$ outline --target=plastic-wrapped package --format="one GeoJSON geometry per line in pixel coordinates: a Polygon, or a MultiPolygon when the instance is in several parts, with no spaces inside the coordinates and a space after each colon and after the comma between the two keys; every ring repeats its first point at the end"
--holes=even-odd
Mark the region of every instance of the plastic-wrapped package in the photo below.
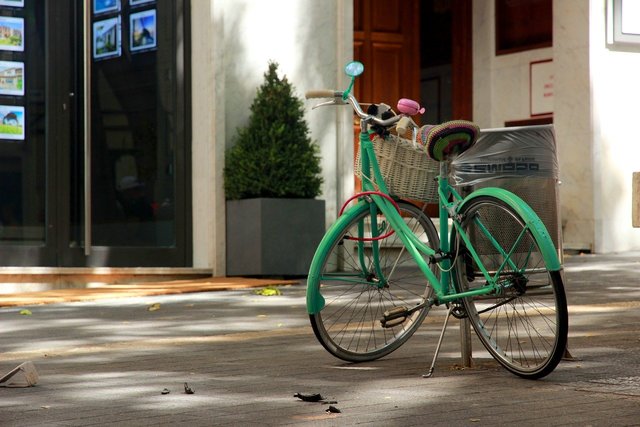
{"type": "Polygon", "coordinates": [[[454,181],[457,185],[468,185],[477,186],[487,180],[535,177],[558,179],[558,163],[554,133],[552,125],[482,130],[476,144],[453,161],[451,170],[454,181]]]}
{"type": "Polygon", "coordinates": [[[450,179],[460,193],[464,196],[479,188],[490,187],[504,188],[516,194],[529,204],[540,217],[551,235],[561,255],[562,237],[558,198],[559,170],[554,130],[552,125],[533,126],[482,130],[475,145],[460,155],[452,162],[450,170],[450,179]]]}

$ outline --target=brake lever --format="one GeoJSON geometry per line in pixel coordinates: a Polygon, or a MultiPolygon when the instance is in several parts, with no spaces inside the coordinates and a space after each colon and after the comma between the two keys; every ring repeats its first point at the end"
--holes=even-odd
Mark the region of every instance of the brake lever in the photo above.
{"type": "Polygon", "coordinates": [[[323,106],[336,105],[344,105],[348,103],[340,98],[335,98],[331,101],[326,101],[313,106],[312,110],[323,106]]]}

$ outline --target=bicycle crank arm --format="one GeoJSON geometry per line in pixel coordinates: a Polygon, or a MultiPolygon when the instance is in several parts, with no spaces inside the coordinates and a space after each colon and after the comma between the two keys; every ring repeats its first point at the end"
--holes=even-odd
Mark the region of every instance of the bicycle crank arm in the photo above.
{"type": "Polygon", "coordinates": [[[426,301],[411,308],[403,306],[398,306],[384,312],[383,317],[380,321],[383,328],[391,328],[399,325],[402,323],[413,313],[420,310],[428,305],[432,305],[430,301],[426,301]]]}

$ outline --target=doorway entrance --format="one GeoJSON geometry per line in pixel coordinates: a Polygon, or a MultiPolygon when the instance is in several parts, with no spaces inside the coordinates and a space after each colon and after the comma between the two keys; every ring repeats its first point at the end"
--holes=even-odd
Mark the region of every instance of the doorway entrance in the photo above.
{"type": "Polygon", "coordinates": [[[141,2],[60,0],[53,2],[16,2],[16,6],[0,6],[0,29],[5,24],[12,29],[17,48],[0,48],[0,129],[0,266],[111,267],[153,266],[178,267],[190,265],[188,216],[189,212],[184,77],[184,60],[182,53],[185,0],[141,2]],[[12,69],[22,71],[22,82],[13,86],[2,81],[2,73],[12,69]]]}
{"type": "Polygon", "coordinates": [[[472,0],[412,0],[394,1],[354,0],[354,59],[364,62],[365,70],[356,87],[355,95],[361,102],[383,102],[395,108],[398,98],[412,98],[426,107],[426,114],[420,118],[421,124],[434,124],[453,119],[472,120],[472,0]]]}

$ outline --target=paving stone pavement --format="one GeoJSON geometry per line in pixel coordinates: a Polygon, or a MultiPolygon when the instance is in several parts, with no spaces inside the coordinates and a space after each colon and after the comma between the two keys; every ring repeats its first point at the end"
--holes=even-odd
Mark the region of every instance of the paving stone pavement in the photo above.
{"type": "Polygon", "coordinates": [[[0,374],[29,359],[39,371],[40,382],[32,388],[0,388],[0,426],[174,425],[184,423],[194,426],[368,425],[377,426],[478,426],[509,425],[528,426],[571,425],[579,426],[640,425],[640,253],[571,256],[565,259],[570,318],[569,350],[575,360],[563,362],[549,377],[536,381],[520,379],[502,369],[474,342],[474,368],[461,369],[458,321],[451,321],[433,378],[421,378],[428,369],[445,309],[434,309],[416,335],[399,350],[379,361],[350,365],[332,357],[316,342],[305,311],[304,285],[282,287],[282,296],[263,297],[246,290],[108,300],[0,309],[0,374]],[[326,404],[303,402],[293,397],[296,392],[319,392],[342,412],[328,413],[326,404]],[[184,382],[194,389],[195,394],[184,394],[184,382]],[[161,305],[154,311],[147,310],[155,302],[161,305]],[[32,315],[18,314],[27,307],[32,315]]]}

